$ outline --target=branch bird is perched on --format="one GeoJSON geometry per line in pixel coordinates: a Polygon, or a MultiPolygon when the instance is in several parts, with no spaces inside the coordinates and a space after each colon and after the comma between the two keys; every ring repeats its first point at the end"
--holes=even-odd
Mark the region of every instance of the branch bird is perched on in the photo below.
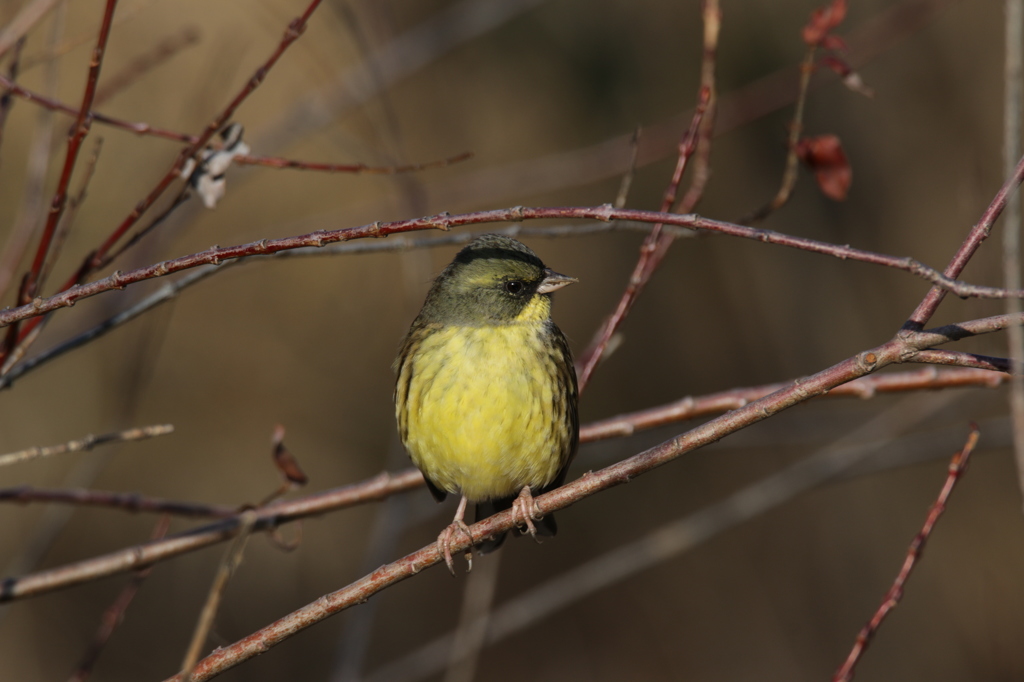
{"type": "MultiPolygon", "coordinates": [[[[578,280],[552,271],[525,245],[509,237],[491,234],[479,237],[462,249],[433,283],[421,311],[409,329],[394,365],[398,376],[395,390],[396,413],[401,439],[437,501],[443,501],[448,493],[463,495],[454,520],[438,537],[438,548],[454,575],[450,546],[453,535],[459,531],[471,537],[463,519],[468,501],[476,503],[477,520],[512,506],[517,525],[525,525],[531,535],[553,536],[557,529],[552,515],[541,518],[532,497],[561,485],[578,444],[577,380],[567,340],[551,319],[551,292],[578,280]]],[[[498,548],[505,534],[479,543],[481,554],[498,548]]]]}

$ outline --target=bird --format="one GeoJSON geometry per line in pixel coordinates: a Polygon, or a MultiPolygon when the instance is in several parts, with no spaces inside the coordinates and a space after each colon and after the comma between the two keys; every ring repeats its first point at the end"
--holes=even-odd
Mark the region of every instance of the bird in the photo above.
{"type": "MultiPolygon", "coordinates": [[[[528,246],[508,236],[486,233],[467,244],[433,282],[423,305],[404,338],[393,367],[396,373],[395,408],[400,437],[415,466],[421,471],[431,493],[439,503],[450,494],[462,496],[453,521],[438,535],[437,546],[451,574],[456,574],[449,544],[458,532],[471,539],[466,558],[471,571],[473,538],[464,520],[467,504],[475,503],[477,521],[511,506],[518,533],[550,538],[558,530],[552,514],[542,515],[532,497],[561,486],[578,447],[579,431],[577,378],[568,341],[551,317],[551,293],[579,280],[550,270],[528,246]]],[[[497,549],[504,540],[505,532],[475,544],[481,555],[497,549]]]]}

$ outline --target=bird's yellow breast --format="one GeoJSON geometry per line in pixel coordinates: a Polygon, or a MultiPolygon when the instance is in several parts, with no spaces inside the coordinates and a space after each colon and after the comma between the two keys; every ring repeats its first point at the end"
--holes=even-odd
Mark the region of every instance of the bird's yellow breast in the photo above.
{"type": "Polygon", "coordinates": [[[406,446],[416,466],[439,488],[479,501],[516,495],[525,484],[535,488],[553,481],[568,456],[566,428],[553,404],[557,397],[555,360],[545,339],[544,315],[532,320],[524,314],[518,323],[496,326],[440,326],[421,337],[416,351],[399,370],[397,410],[406,446]]]}

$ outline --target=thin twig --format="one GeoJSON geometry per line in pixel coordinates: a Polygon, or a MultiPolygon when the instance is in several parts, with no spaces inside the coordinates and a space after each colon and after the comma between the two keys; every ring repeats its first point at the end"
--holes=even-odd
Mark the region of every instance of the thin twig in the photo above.
{"type": "MultiPolygon", "coordinates": [[[[2,144],[5,127],[7,119],[13,107],[13,101],[12,93],[8,90],[4,90],[0,97],[0,144],[2,144]]],[[[18,75],[21,57],[25,42],[25,38],[23,37],[16,42],[14,51],[9,63],[8,72],[8,76],[11,81],[15,81],[18,75]]]]}
{"type": "MultiPolygon", "coordinates": [[[[145,580],[153,570],[153,565],[137,570],[130,582],[122,590],[114,601],[102,615],[101,622],[92,642],[82,658],[76,670],[69,679],[69,682],[85,682],[91,674],[99,657],[115,630],[123,620],[125,614],[145,580]]],[[[158,522],[151,536],[154,541],[166,536],[170,523],[170,516],[162,516],[158,522]]]]}
{"type": "MultiPolygon", "coordinates": [[[[50,161],[51,149],[54,141],[52,131],[53,113],[41,107],[34,117],[34,129],[27,161],[25,165],[25,183],[17,214],[0,254],[0,300],[6,298],[8,288],[29,245],[43,210],[45,181],[50,161]]],[[[68,4],[64,3],[56,9],[47,40],[48,45],[55,45],[62,36],[68,4]]],[[[58,64],[54,62],[47,65],[43,77],[45,93],[52,94],[57,91],[59,76],[58,64]]]]}
{"type": "MultiPolygon", "coordinates": [[[[304,31],[310,17],[323,0],[312,0],[301,15],[291,21],[277,47],[270,56],[256,71],[231,101],[208,125],[202,134],[180,152],[168,171],[144,199],[140,201],[130,213],[94,252],[89,255],[75,273],[61,288],[63,292],[73,287],[103,262],[110,250],[157,200],[178,177],[181,169],[231,118],[237,109],[259,86],[286,50],[304,31]]],[[[38,322],[31,322],[21,333],[21,337],[26,336],[38,322]]],[[[117,0],[107,0],[111,4],[117,0]]]]}
{"type": "Polygon", "coordinates": [[[89,66],[87,81],[81,104],[69,140],[63,168],[51,204],[46,223],[21,296],[22,302],[35,296],[38,289],[38,279],[43,269],[56,228],[66,206],[71,177],[83,142],[91,127],[92,120],[89,115],[95,95],[116,5],[118,0],[107,0],[99,33],[89,66]]]}
{"type": "MultiPolygon", "coordinates": [[[[109,125],[139,135],[147,135],[184,143],[194,143],[198,138],[194,136],[153,126],[143,122],[132,122],[120,119],[92,110],[89,114],[94,122],[109,125]]],[[[0,86],[9,90],[15,95],[31,103],[35,104],[51,111],[72,115],[77,115],[78,109],[52,98],[20,86],[4,76],[0,74],[0,86]]]]}
{"type": "Polygon", "coordinates": [[[125,272],[118,271],[107,277],[85,284],[75,285],[50,297],[36,299],[25,305],[0,311],[0,327],[48,313],[59,308],[70,307],[80,300],[108,291],[125,287],[143,281],[208,264],[220,264],[226,261],[252,256],[265,256],[293,249],[324,246],[338,242],[429,229],[448,230],[457,226],[545,219],[574,219],[655,223],[700,229],[831,256],[844,260],[852,260],[879,265],[907,272],[930,282],[941,290],[953,292],[962,297],[996,298],[1024,297],[1024,291],[976,285],[955,280],[911,258],[894,256],[710,219],[692,214],[685,215],[628,209],[616,209],[608,204],[597,207],[517,207],[454,215],[446,213],[400,221],[371,223],[357,227],[318,231],[304,235],[275,239],[268,239],[227,247],[217,247],[125,272]]]}
{"type": "Polygon", "coordinates": [[[119,442],[136,441],[172,433],[174,429],[173,425],[166,424],[135,428],[96,436],[91,435],[59,445],[42,447],[34,447],[0,456],[0,467],[32,459],[71,452],[88,451],[99,445],[119,442]]]}
{"type": "Polygon", "coordinates": [[[234,162],[243,165],[251,165],[279,169],[285,169],[308,170],[331,173],[343,173],[381,175],[391,175],[415,172],[432,169],[441,168],[468,160],[473,157],[473,152],[464,152],[457,155],[427,162],[400,165],[382,166],[372,166],[361,163],[347,164],[338,164],[303,161],[274,157],[243,155],[234,158],[234,162]]]}
{"type": "Polygon", "coordinates": [[[846,660],[833,677],[833,682],[847,682],[853,678],[856,666],[866,650],[876,632],[890,611],[896,607],[903,596],[905,585],[917,563],[934,527],[944,510],[950,495],[966,468],[970,457],[979,439],[979,432],[976,426],[972,425],[972,430],[962,450],[955,454],[950,463],[946,480],[936,501],[932,506],[921,529],[911,543],[902,567],[879,607],[872,618],[859,632],[852,650],[846,660]]]}
{"type": "Polygon", "coordinates": [[[635,174],[639,147],[639,143],[642,133],[642,127],[637,125],[630,142],[630,155],[626,170],[622,177],[617,195],[613,205],[617,208],[623,208],[626,204],[635,174]]]}
{"type": "Polygon", "coordinates": [[[710,162],[711,142],[715,132],[718,104],[717,82],[715,78],[718,47],[718,39],[721,27],[722,13],[718,0],[703,0],[702,7],[703,35],[703,43],[701,67],[701,86],[707,88],[709,100],[698,129],[696,149],[694,157],[694,169],[689,187],[675,209],[676,213],[687,213],[693,211],[700,201],[711,175],[710,162]]]}
{"type": "Polygon", "coordinates": [[[125,493],[75,488],[41,489],[26,485],[10,488],[0,488],[0,503],[10,502],[23,504],[40,502],[102,507],[136,513],[141,512],[161,513],[166,515],[199,518],[227,518],[237,516],[238,506],[216,505],[162,499],[133,493],[125,493]]]}
{"type": "MultiPolygon", "coordinates": [[[[646,285],[660,264],[672,240],[672,234],[662,234],[663,222],[657,222],[642,243],[639,257],[625,289],[614,310],[598,331],[595,340],[577,363],[577,374],[581,393],[586,388],[594,370],[603,358],[611,340],[619,329],[646,285]]],[[[664,213],[670,211],[675,203],[684,171],[690,158],[696,149],[698,132],[711,97],[711,89],[703,84],[698,97],[698,103],[690,126],[679,143],[679,153],[674,171],[663,197],[660,211],[664,213]]]]}
{"type": "Polygon", "coordinates": [[[795,186],[798,177],[799,161],[797,153],[797,145],[803,130],[803,117],[812,74],[814,73],[815,56],[817,51],[817,45],[810,45],[800,66],[800,79],[794,114],[789,126],[789,132],[787,140],[787,154],[781,184],[775,196],[765,205],[740,218],[737,223],[752,225],[760,222],[787,203],[795,186]]]}
{"type": "MultiPolygon", "coordinates": [[[[985,211],[980,219],[974,226],[961,246],[954,255],[944,272],[944,276],[953,279],[958,277],[974,254],[991,232],[992,226],[1004,209],[1011,195],[1016,192],[1024,178],[1024,156],[1017,163],[1013,172],[1007,179],[985,211]]],[[[933,286],[921,303],[904,324],[904,330],[915,331],[922,329],[934,314],[947,292],[943,287],[933,286]]]]}
{"type": "MultiPolygon", "coordinates": [[[[234,537],[238,531],[240,520],[236,516],[187,531],[156,542],[147,543],[19,578],[8,578],[0,583],[0,602],[32,596],[143,566],[218,543],[234,537]]],[[[284,523],[342,508],[379,500],[401,491],[423,486],[422,476],[417,469],[408,469],[394,474],[384,473],[364,482],[274,504],[257,511],[257,520],[253,531],[268,531],[284,523]]]]}
{"type": "Polygon", "coordinates": [[[203,133],[192,143],[182,151],[165,175],[149,193],[108,237],[92,256],[86,267],[87,272],[100,264],[110,250],[178,177],[181,169],[188,159],[192,158],[218,132],[230,121],[238,107],[256,90],[284,53],[303,33],[310,17],[320,4],[321,0],[311,0],[302,15],[292,20],[286,30],[278,46],[229,103],[207,126],[203,133]]]}
{"type": "MultiPolygon", "coordinates": [[[[102,138],[97,138],[93,153],[90,158],[78,191],[71,199],[69,208],[60,221],[51,249],[51,253],[38,280],[38,288],[43,287],[62,250],[68,235],[74,224],[78,211],[86,196],[88,186],[92,179],[102,146],[102,138]]],[[[27,334],[20,338],[0,366],[0,385],[17,363],[21,362],[25,355],[39,337],[46,326],[49,318],[43,318],[42,322],[27,334]]]]}
{"type": "Polygon", "coordinates": [[[239,533],[226,551],[219,565],[194,631],[183,661],[180,676],[185,682],[192,680],[192,672],[204,646],[211,629],[225,589],[230,578],[240,564],[244,550],[256,521],[256,514],[252,509],[241,514],[239,533]]]}
{"type": "Polygon", "coordinates": [[[95,174],[96,168],[103,145],[103,138],[98,136],[94,143],[93,151],[88,161],[77,192],[69,199],[69,206],[58,226],[51,249],[51,254],[39,278],[39,287],[43,288],[60,254],[77,217],[78,211],[86,199],[89,186],[95,174]]]}
{"type": "MultiPolygon", "coordinates": [[[[762,386],[737,389],[701,396],[689,396],[674,402],[648,409],[619,415],[584,425],[580,433],[581,442],[590,442],[613,438],[630,436],[640,431],[682,421],[738,409],[756,400],[788,387],[791,383],[778,383],[762,386]]],[[[878,374],[867,376],[831,389],[821,398],[850,397],[869,399],[879,394],[942,389],[970,386],[994,388],[999,386],[1008,378],[1003,374],[977,369],[940,369],[929,367],[918,370],[878,374]]]]}

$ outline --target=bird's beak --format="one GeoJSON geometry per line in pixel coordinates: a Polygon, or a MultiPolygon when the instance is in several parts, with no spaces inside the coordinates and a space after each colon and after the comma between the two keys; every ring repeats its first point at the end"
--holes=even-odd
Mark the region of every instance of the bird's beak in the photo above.
{"type": "Polygon", "coordinates": [[[550,269],[544,269],[544,277],[536,291],[541,294],[549,294],[567,285],[578,282],[577,278],[572,277],[555,272],[550,269]]]}

